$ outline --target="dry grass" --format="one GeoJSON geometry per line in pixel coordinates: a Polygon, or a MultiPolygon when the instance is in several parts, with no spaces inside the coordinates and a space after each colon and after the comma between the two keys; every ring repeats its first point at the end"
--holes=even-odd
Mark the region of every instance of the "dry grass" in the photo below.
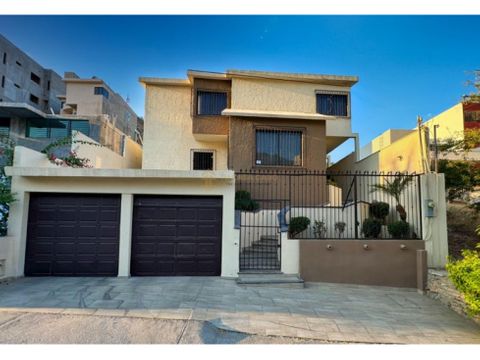
{"type": "Polygon", "coordinates": [[[476,245],[480,240],[479,236],[475,232],[476,227],[480,224],[480,213],[468,207],[467,204],[455,202],[447,204],[447,223],[449,247],[449,254],[456,258],[460,258],[462,249],[474,249],[476,245]]]}

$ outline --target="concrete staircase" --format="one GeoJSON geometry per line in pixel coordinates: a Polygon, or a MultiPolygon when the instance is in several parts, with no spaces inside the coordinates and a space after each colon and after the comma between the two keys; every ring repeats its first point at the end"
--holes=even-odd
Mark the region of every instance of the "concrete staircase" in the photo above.
{"type": "Polygon", "coordinates": [[[240,268],[243,270],[252,270],[256,271],[271,270],[280,270],[280,253],[279,251],[280,247],[278,237],[274,235],[262,235],[259,240],[253,242],[247,247],[243,247],[240,258],[240,268]]]}
{"type": "Polygon", "coordinates": [[[262,235],[259,240],[253,242],[247,247],[243,248],[240,259],[241,265],[241,271],[237,279],[237,284],[244,286],[261,286],[270,287],[293,288],[304,288],[304,281],[297,275],[289,275],[281,273],[280,258],[280,251],[279,237],[272,235],[262,235]]]}

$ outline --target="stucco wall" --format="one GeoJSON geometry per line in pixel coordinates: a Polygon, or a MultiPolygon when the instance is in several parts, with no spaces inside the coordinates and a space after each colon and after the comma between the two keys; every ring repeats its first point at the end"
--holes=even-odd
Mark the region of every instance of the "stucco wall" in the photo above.
{"type": "Polygon", "coordinates": [[[463,104],[459,103],[429,120],[423,124],[430,129],[430,138],[433,139],[434,125],[440,125],[437,129],[437,139],[440,141],[444,140],[448,138],[456,137],[457,138],[462,136],[464,129],[464,125],[463,104]]]}
{"type": "Polygon", "coordinates": [[[389,145],[357,162],[354,153],[351,154],[332,165],[329,169],[335,171],[372,171],[395,172],[399,171],[413,173],[411,172],[422,173],[425,171],[422,165],[422,149],[419,136],[418,131],[412,131],[412,132],[389,145]]]}
{"type": "Polygon", "coordinates": [[[230,168],[235,170],[255,168],[262,168],[255,164],[256,147],[255,142],[255,127],[261,127],[284,128],[288,130],[294,130],[298,129],[303,131],[303,169],[320,170],[324,170],[326,166],[326,146],[325,125],[324,121],[295,120],[289,119],[255,118],[250,118],[232,117],[230,122],[229,159],[230,168]]]}
{"type": "Polygon", "coordinates": [[[418,273],[426,274],[426,265],[417,259],[417,251],[425,249],[423,241],[417,240],[301,240],[299,246],[300,250],[300,274],[305,281],[320,281],[327,282],[387,286],[416,288],[418,273]],[[368,248],[364,249],[366,244],[368,248]]]}
{"type": "Polygon", "coordinates": [[[350,91],[349,87],[338,87],[334,86],[290,81],[259,79],[232,78],[232,109],[250,109],[261,110],[298,112],[311,113],[316,113],[316,101],[315,90],[344,91],[350,91]]]}
{"type": "Polygon", "coordinates": [[[66,82],[66,104],[77,104],[77,114],[86,115],[99,115],[103,113],[103,96],[99,95],[94,95],[94,86],[101,86],[97,84],[81,83],[72,83],[66,82]]]}
{"type": "MultiPolygon", "coordinates": [[[[129,138],[125,138],[124,149],[124,155],[122,156],[105,147],[86,144],[72,144],[72,150],[75,150],[80,158],[89,158],[92,166],[96,168],[107,168],[111,169],[130,168],[141,168],[141,163],[142,153],[141,146],[129,138]]],[[[98,143],[82,133],[77,132],[74,139],[81,141],[85,141],[93,143],[98,143]]]]}
{"type": "Polygon", "coordinates": [[[161,86],[147,85],[146,90],[145,113],[143,169],[160,169],[187,170],[191,169],[191,149],[202,149],[215,150],[215,170],[227,170],[227,144],[223,142],[209,142],[197,141],[192,134],[191,99],[191,88],[184,86],[161,86]]]}

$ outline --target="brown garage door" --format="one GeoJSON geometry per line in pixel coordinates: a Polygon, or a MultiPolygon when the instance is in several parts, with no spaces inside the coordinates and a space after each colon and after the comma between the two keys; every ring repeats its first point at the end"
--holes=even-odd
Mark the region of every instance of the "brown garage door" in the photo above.
{"type": "Polygon", "coordinates": [[[164,276],[183,275],[218,276],[221,270],[222,197],[164,196],[136,196],[134,203],[132,244],[131,275],[142,276],[164,276]]]}
{"type": "Polygon", "coordinates": [[[30,200],[27,234],[27,243],[25,265],[25,276],[116,276],[118,271],[120,203],[120,195],[61,194],[49,194],[31,193],[30,200]]]}

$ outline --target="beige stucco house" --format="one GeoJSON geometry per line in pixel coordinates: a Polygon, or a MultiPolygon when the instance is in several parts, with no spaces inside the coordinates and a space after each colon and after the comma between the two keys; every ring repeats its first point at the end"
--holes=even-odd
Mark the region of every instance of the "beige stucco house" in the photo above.
{"type": "MultiPolygon", "coordinates": [[[[12,205],[9,229],[9,249],[3,260],[4,275],[176,275],[187,274],[237,276],[239,269],[238,255],[239,251],[238,230],[234,228],[234,171],[246,168],[268,168],[325,170],[326,154],[348,138],[352,137],[350,89],[359,79],[349,76],[313,75],[232,70],[225,73],[189,71],[186,79],[141,78],[140,82],[146,87],[144,142],[141,168],[136,168],[135,161],[111,161],[107,155],[102,158],[97,150],[83,146],[78,150],[95,160],[96,168],[80,169],[58,167],[23,148],[17,148],[14,166],[7,170],[13,178],[13,190],[17,195],[17,201],[12,205]],[[280,142],[290,146],[288,151],[280,153],[270,145],[280,142]],[[319,105],[326,107],[324,113],[319,112],[319,105]]],[[[85,80],[72,76],[66,78],[67,86],[86,87],[98,86],[97,79],[85,80]]],[[[74,91],[67,91],[69,95],[62,111],[79,111],[80,103],[74,101],[74,91]]],[[[136,159],[128,154],[133,149],[126,149],[125,159],[136,159]]]]}
{"type": "MultiPolygon", "coordinates": [[[[327,154],[349,138],[358,138],[351,130],[352,113],[351,88],[359,79],[354,76],[320,75],[231,70],[221,73],[191,70],[184,79],[139,78],[146,91],[143,148],[140,161],[135,147],[127,148],[123,159],[112,160],[108,154],[82,144],[78,150],[88,157],[96,157],[96,168],[72,168],[55,166],[41,154],[17,146],[14,166],[7,168],[17,200],[12,204],[8,235],[0,245],[0,262],[3,276],[166,276],[191,275],[236,277],[246,271],[270,271],[303,276],[306,280],[362,283],[417,287],[417,273],[425,267],[423,235],[428,228],[422,229],[421,220],[426,216],[421,199],[409,208],[412,231],[407,241],[390,238],[388,242],[368,239],[362,232],[361,223],[368,214],[368,204],[360,196],[363,182],[348,174],[344,181],[326,174],[327,154]],[[288,220],[299,214],[308,215],[313,223],[299,236],[287,232],[288,220]],[[240,190],[248,193],[251,209],[235,203],[235,193],[240,190]],[[340,216],[348,220],[340,234],[337,228],[340,216]],[[319,232],[317,222],[322,222],[325,228],[319,232]],[[385,261],[390,256],[396,256],[396,261],[385,261]],[[360,186],[352,192],[352,183],[360,186]]],[[[428,179],[416,180],[409,193],[428,187],[428,179]]],[[[428,261],[442,263],[442,252],[432,253],[428,261]]]]}

